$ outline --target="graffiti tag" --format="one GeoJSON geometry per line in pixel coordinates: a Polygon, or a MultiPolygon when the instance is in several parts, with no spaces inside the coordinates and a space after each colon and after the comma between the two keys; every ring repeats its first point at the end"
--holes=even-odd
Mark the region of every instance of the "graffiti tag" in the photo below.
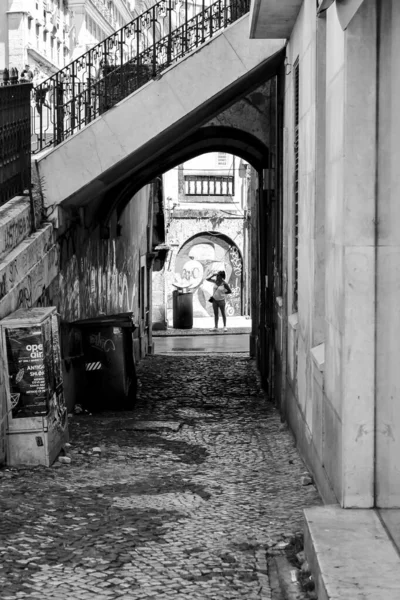
{"type": "Polygon", "coordinates": [[[104,352],[115,351],[115,346],[112,340],[107,338],[104,338],[100,333],[96,334],[94,334],[90,336],[89,341],[90,341],[90,345],[94,348],[104,351],[104,352]]]}
{"type": "Polygon", "coordinates": [[[239,276],[241,274],[242,270],[242,261],[240,257],[239,253],[236,247],[232,246],[231,246],[229,250],[231,264],[235,273],[235,275],[239,276]]]}
{"type": "Polygon", "coordinates": [[[15,247],[25,236],[29,234],[30,230],[30,219],[29,215],[25,215],[8,224],[5,229],[5,233],[3,245],[2,252],[9,251],[15,247]]]}

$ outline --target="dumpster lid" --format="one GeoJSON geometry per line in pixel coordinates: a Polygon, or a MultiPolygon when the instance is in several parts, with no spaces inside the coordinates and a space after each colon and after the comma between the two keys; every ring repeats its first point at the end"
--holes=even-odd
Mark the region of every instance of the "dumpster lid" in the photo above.
{"type": "Polygon", "coordinates": [[[69,324],[75,326],[81,327],[97,325],[114,325],[120,327],[129,327],[135,330],[136,326],[133,321],[133,312],[125,312],[127,313],[122,313],[110,315],[103,315],[96,317],[74,321],[69,324]]]}

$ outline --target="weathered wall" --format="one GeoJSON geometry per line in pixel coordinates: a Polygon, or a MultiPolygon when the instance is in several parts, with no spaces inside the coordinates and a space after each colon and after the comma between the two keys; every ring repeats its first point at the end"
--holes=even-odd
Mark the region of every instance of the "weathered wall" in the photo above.
{"type": "Polygon", "coordinates": [[[267,81],[261,85],[245,97],[237,101],[231,106],[209,121],[203,127],[207,127],[215,125],[232,128],[252,135],[264,145],[269,138],[270,126],[269,119],[265,117],[268,115],[270,100],[269,96],[270,92],[271,82],[267,81]]]}
{"type": "MultiPolygon", "coordinates": [[[[73,406],[78,381],[76,369],[79,365],[79,352],[70,341],[66,324],[78,319],[128,311],[133,312],[138,329],[135,335],[135,354],[137,360],[146,353],[149,342],[148,313],[150,307],[149,290],[149,264],[146,256],[151,249],[152,201],[153,185],[145,187],[132,199],[119,218],[118,236],[107,240],[100,239],[99,228],[89,231],[83,223],[66,219],[66,229],[57,235],[51,223],[45,223],[32,235],[29,200],[25,198],[16,198],[0,209],[0,308],[0,319],[22,307],[27,308],[35,306],[56,306],[61,317],[65,394],[69,409],[73,406]],[[139,308],[139,289],[142,285],[142,306],[139,308]]],[[[3,367],[0,371],[0,406],[4,402],[3,367]]],[[[3,452],[0,447],[0,461],[3,452]]],[[[0,415],[0,422],[5,417],[0,415]]]]}
{"type": "MultiPolygon", "coordinates": [[[[88,234],[84,223],[70,223],[66,230],[58,239],[60,255],[60,274],[47,291],[48,301],[58,307],[62,320],[68,323],[73,321],[101,315],[117,314],[123,312],[132,312],[139,328],[135,336],[135,353],[137,361],[146,351],[148,340],[147,321],[143,317],[149,309],[149,300],[147,290],[147,254],[151,249],[150,245],[152,193],[153,189],[151,185],[144,187],[128,204],[119,218],[118,227],[119,236],[101,240],[98,226],[88,234]],[[145,278],[142,284],[144,288],[144,307],[139,307],[139,289],[141,284],[140,277],[145,278]],[[145,272],[140,273],[144,264],[145,272]]],[[[64,347],[64,356],[66,360],[74,358],[74,347],[69,348],[67,343],[64,347]]]]}
{"type": "Polygon", "coordinates": [[[288,358],[287,415],[303,454],[313,470],[322,493],[331,502],[336,497],[344,507],[368,507],[373,505],[374,457],[374,275],[375,153],[376,93],[375,67],[376,47],[376,0],[365,0],[345,31],[341,28],[334,4],[316,21],[314,1],[305,0],[288,46],[288,63],[293,66],[298,57],[300,66],[299,149],[299,267],[297,312],[293,314],[294,264],[294,179],[293,71],[286,76],[286,153],[285,202],[287,243],[287,264],[288,358]]]}
{"type": "Polygon", "coordinates": [[[131,311],[138,317],[137,279],[140,266],[140,256],[147,253],[148,194],[150,189],[144,188],[127,206],[120,218],[121,236],[105,240],[100,238],[99,228],[94,229],[88,236],[84,225],[72,225],[58,239],[60,251],[59,308],[62,319],[68,322],[95,316],[101,313],[110,314],[127,311],[131,311]]]}

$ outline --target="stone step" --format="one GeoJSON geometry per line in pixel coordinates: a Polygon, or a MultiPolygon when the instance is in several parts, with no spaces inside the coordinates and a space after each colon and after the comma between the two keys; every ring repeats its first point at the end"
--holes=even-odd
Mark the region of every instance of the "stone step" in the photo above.
{"type": "Polygon", "coordinates": [[[371,509],[343,509],[336,505],[305,509],[305,551],[316,585],[318,600],[400,600],[400,558],[392,542],[388,536],[375,510],[371,509]]]}
{"type": "Polygon", "coordinates": [[[54,243],[54,231],[51,224],[46,224],[39,230],[31,235],[19,244],[0,264],[0,319],[21,307],[29,307],[34,305],[51,282],[58,274],[59,254],[58,245],[54,243]]]}
{"type": "Polygon", "coordinates": [[[29,197],[18,196],[8,202],[0,208],[0,261],[25,239],[31,233],[31,211],[29,197]]]}

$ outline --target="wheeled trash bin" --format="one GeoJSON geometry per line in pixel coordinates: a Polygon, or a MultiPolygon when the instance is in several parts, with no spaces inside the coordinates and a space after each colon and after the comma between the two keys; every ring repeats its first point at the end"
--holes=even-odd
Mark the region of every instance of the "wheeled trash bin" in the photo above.
{"type": "Polygon", "coordinates": [[[193,293],[179,289],[173,291],[173,328],[178,329],[189,329],[193,328],[193,293]]]}
{"type": "Polygon", "coordinates": [[[79,330],[81,335],[82,349],[85,365],[84,393],[79,395],[84,408],[92,412],[103,410],[128,410],[133,408],[136,399],[137,383],[136,370],[133,349],[133,333],[136,328],[133,322],[132,313],[123,313],[114,315],[103,316],[72,322],[71,326],[79,330]]]}

